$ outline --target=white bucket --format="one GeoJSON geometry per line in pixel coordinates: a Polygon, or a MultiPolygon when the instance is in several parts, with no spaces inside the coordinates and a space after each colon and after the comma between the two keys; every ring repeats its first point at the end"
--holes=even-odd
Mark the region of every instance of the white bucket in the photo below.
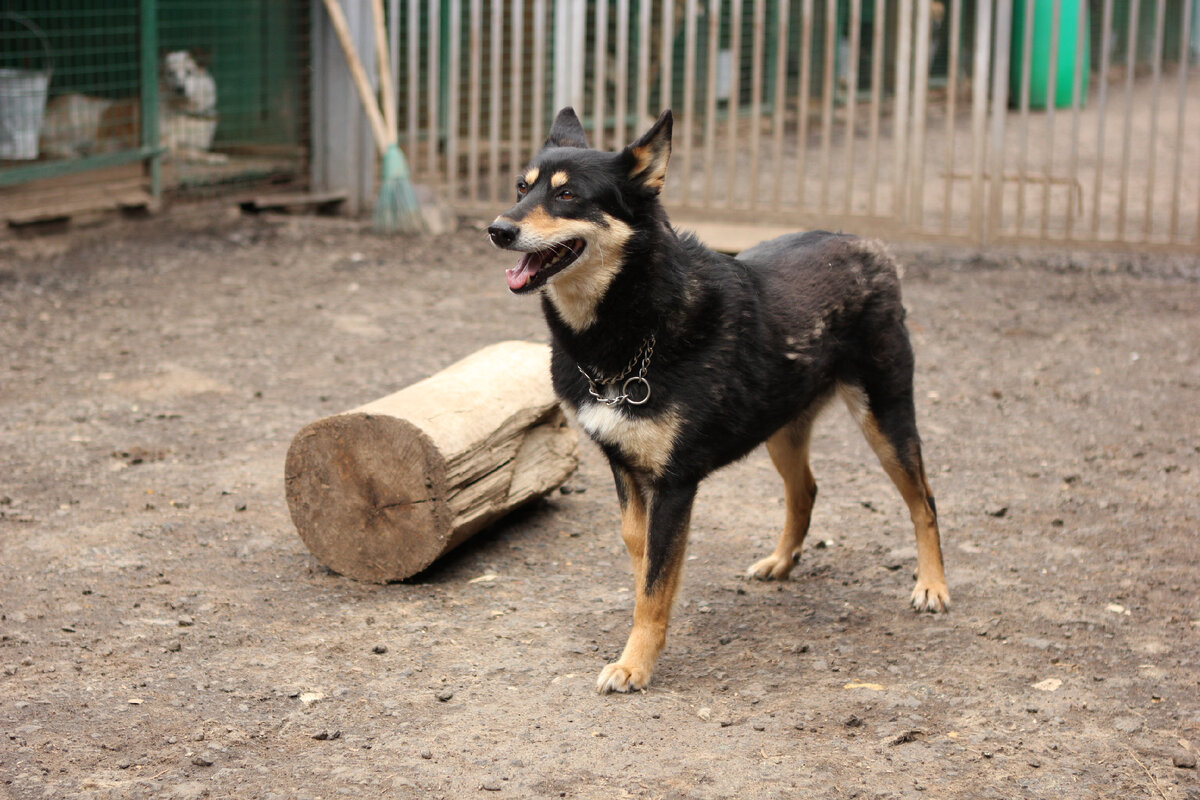
{"type": "Polygon", "coordinates": [[[38,158],[38,139],[44,116],[53,63],[51,48],[46,37],[39,27],[30,20],[18,14],[6,11],[1,17],[25,28],[35,37],[44,52],[42,70],[10,68],[0,68],[0,160],[33,160],[38,158]]]}
{"type": "Polygon", "coordinates": [[[17,160],[32,160],[38,158],[38,138],[44,115],[51,72],[0,68],[0,159],[17,160]]]}

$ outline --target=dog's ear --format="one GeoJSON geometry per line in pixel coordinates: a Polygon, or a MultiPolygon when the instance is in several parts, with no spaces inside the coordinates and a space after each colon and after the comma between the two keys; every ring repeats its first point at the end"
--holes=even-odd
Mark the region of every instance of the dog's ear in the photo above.
{"type": "Polygon", "coordinates": [[[558,112],[545,143],[543,147],[564,147],[587,148],[586,134],[580,121],[573,108],[568,106],[558,112]]]}
{"type": "Polygon", "coordinates": [[[671,140],[673,124],[673,116],[671,110],[667,108],[659,117],[653,126],[633,143],[626,148],[622,155],[628,166],[630,179],[640,184],[654,194],[660,194],[665,184],[665,176],[671,152],[671,140]]]}

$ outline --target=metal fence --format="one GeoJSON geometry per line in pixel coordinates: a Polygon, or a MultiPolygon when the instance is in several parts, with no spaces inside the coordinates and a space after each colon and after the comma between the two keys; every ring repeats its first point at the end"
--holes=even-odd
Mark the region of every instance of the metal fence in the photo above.
{"type": "Polygon", "coordinates": [[[7,0],[0,7],[0,202],[11,222],[21,215],[30,192],[41,189],[49,211],[70,212],[85,185],[96,195],[119,193],[156,197],[161,190],[180,192],[304,176],[307,165],[307,73],[309,22],[307,0],[7,0]]]}
{"type": "Polygon", "coordinates": [[[491,212],[511,194],[512,175],[540,144],[556,108],[569,104],[580,110],[594,146],[613,148],[629,141],[664,106],[676,110],[675,142],[665,201],[679,218],[831,228],[978,243],[1025,241],[1200,250],[1200,86],[1197,0],[944,0],[402,0],[399,48],[402,142],[420,179],[441,185],[448,199],[464,210],[491,212]]]}

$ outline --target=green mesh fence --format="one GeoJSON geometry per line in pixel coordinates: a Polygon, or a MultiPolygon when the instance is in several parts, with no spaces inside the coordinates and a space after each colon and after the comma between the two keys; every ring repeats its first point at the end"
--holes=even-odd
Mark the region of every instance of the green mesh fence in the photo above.
{"type": "Polygon", "coordinates": [[[7,0],[0,4],[0,187],[125,164],[147,163],[147,174],[167,192],[205,191],[267,180],[284,181],[303,176],[307,168],[309,0],[7,0]]]}

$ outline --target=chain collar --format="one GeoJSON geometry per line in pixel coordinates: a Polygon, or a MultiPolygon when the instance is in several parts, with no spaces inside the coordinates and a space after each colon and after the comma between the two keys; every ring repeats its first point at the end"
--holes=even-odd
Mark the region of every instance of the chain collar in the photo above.
{"type": "Polygon", "coordinates": [[[585,371],[582,366],[576,365],[579,371],[587,381],[590,395],[601,403],[611,408],[624,404],[639,406],[644,404],[650,399],[651,387],[646,377],[656,342],[653,332],[642,344],[638,351],[621,374],[613,378],[600,379],[594,378],[585,371]],[[600,393],[602,388],[614,387],[620,385],[620,392],[612,396],[600,393]],[[630,375],[640,362],[637,374],[630,375]]]}

